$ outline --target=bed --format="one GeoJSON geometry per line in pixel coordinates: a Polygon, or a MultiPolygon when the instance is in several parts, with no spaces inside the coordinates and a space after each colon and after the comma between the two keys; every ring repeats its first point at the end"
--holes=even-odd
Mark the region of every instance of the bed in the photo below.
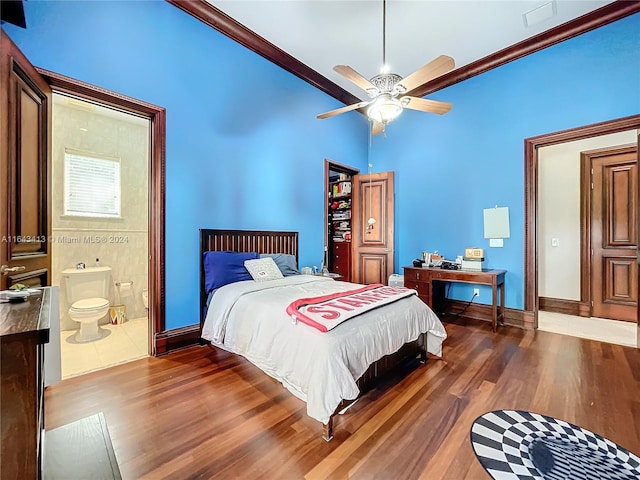
{"type": "Polygon", "coordinates": [[[374,384],[377,379],[397,365],[411,358],[418,358],[425,363],[428,353],[441,357],[446,331],[434,313],[411,290],[403,298],[367,311],[324,332],[298,321],[299,317],[285,311],[301,297],[330,297],[372,288],[320,276],[292,274],[268,281],[252,280],[233,281],[218,287],[212,283],[211,258],[236,257],[271,254],[298,260],[298,232],[222,230],[200,229],[200,286],[201,338],[213,346],[242,356],[279,382],[293,394],[306,402],[308,415],[323,424],[322,438],[329,442],[333,436],[334,415],[343,411],[374,384]]]}

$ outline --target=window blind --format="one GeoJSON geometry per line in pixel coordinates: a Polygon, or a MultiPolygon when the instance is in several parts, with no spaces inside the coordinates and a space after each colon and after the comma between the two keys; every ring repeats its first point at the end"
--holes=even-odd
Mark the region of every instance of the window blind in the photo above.
{"type": "Polygon", "coordinates": [[[94,156],[66,151],[64,166],[64,214],[72,216],[117,217],[121,216],[120,160],[94,156]]]}

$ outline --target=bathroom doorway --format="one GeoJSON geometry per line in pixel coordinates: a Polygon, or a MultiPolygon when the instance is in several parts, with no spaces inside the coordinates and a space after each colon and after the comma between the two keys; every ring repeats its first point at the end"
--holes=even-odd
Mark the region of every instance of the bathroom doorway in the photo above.
{"type": "MultiPolygon", "coordinates": [[[[578,166],[582,151],[634,144],[637,149],[640,127],[640,115],[635,115],[525,139],[525,323],[534,328],[540,328],[540,312],[553,314],[561,317],[550,325],[542,325],[543,328],[573,335],[597,339],[593,331],[612,327],[599,322],[592,328],[574,327],[573,320],[582,323],[585,318],[591,316],[590,275],[581,265],[587,265],[580,256],[591,256],[591,249],[578,247],[581,243],[586,245],[590,238],[586,230],[573,220],[574,227],[564,234],[573,237],[573,268],[575,280],[568,284],[563,277],[558,277],[560,282],[564,282],[573,287],[573,298],[560,294],[558,288],[550,289],[550,283],[541,288],[540,284],[545,282],[545,265],[551,262],[549,271],[556,276],[567,269],[568,251],[558,259],[559,246],[572,244],[563,241],[557,233],[559,229],[554,227],[555,231],[541,232],[541,220],[545,214],[541,212],[540,195],[550,189],[543,184],[549,179],[556,180],[560,172],[540,172],[540,152],[570,148],[577,142],[591,142],[623,135],[627,136],[602,145],[581,145],[572,155],[578,166]],[[542,256],[541,247],[550,250],[542,256]]],[[[621,343],[640,346],[640,323],[637,310],[635,323],[638,327],[634,333],[633,322],[624,322],[629,329],[621,343]]],[[[564,208],[559,211],[575,211],[573,218],[580,219],[580,212],[586,213],[590,211],[584,202],[572,209],[564,208]]],[[[630,195],[637,195],[640,177],[635,175],[636,190],[630,195]]],[[[573,175],[573,183],[579,186],[578,176],[573,175]]],[[[567,181],[562,181],[563,194],[567,189],[567,181]]],[[[635,268],[636,278],[640,278],[640,269],[635,268]]],[[[588,196],[573,195],[584,201],[588,196]]],[[[570,223],[565,218],[562,225],[570,223]]],[[[549,202],[557,209],[557,203],[549,202]]],[[[549,323],[547,318],[543,318],[544,323],[549,323]]],[[[590,170],[586,169],[585,174],[590,174],[590,170]]],[[[631,228],[636,233],[638,228],[631,228]]],[[[614,335],[618,340],[621,335],[614,335]]],[[[639,217],[635,215],[636,222],[639,217]]],[[[621,186],[621,181],[616,188],[621,186]]]]}
{"type": "Polygon", "coordinates": [[[151,125],[150,119],[63,93],[53,92],[53,105],[51,207],[51,250],[52,256],[51,281],[60,288],[60,314],[62,378],[68,378],[147,356],[151,350],[149,344],[148,287],[149,283],[149,177],[151,125]],[[104,294],[108,303],[102,301],[101,318],[97,320],[98,333],[89,340],[78,335],[81,315],[70,313],[70,307],[86,297],[101,298],[103,294],[93,292],[83,284],[72,289],[69,270],[90,270],[96,267],[108,267],[104,294]]]}

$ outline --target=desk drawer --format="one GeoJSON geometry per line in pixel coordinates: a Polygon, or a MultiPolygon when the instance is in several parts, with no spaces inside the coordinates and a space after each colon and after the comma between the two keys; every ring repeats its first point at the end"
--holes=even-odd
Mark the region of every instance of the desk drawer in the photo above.
{"type": "Polygon", "coordinates": [[[408,288],[415,289],[418,293],[419,298],[426,304],[431,307],[432,305],[432,300],[429,292],[430,276],[430,272],[431,271],[419,268],[404,267],[404,286],[408,288]]]}
{"type": "Polygon", "coordinates": [[[424,271],[420,268],[404,268],[405,285],[406,287],[407,282],[429,282],[429,271],[424,271]]]}
{"type": "Polygon", "coordinates": [[[480,271],[476,272],[472,272],[459,270],[434,270],[431,274],[432,280],[451,281],[456,282],[480,284],[487,285],[491,285],[495,276],[489,273],[485,273],[480,271]]]}
{"type": "Polygon", "coordinates": [[[414,289],[418,292],[419,296],[428,296],[429,292],[428,284],[426,283],[411,281],[407,281],[406,276],[404,286],[407,288],[414,289]]]}

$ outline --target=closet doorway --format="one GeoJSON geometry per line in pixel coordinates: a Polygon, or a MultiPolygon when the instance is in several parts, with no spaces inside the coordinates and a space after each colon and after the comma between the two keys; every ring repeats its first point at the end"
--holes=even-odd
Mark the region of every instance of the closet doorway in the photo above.
{"type": "Polygon", "coordinates": [[[357,169],[325,159],[324,172],[324,190],[325,194],[324,211],[324,246],[323,271],[326,269],[330,273],[338,275],[337,279],[344,281],[352,281],[351,261],[352,245],[351,241],[352,237],[352,183],[355,176],[359,173],[357,169]]]}
{"type": "Polygon", "coordinates": [[[389,277],[394,271],[394,172],[372,173],[361,175],[357,169],[326,160],[324,190],[326,195],[325,208],[325,256],[323,265],[328,268],[329,273],[337,274],[339,280],[362,284],[387,283],[389,277]]]}

